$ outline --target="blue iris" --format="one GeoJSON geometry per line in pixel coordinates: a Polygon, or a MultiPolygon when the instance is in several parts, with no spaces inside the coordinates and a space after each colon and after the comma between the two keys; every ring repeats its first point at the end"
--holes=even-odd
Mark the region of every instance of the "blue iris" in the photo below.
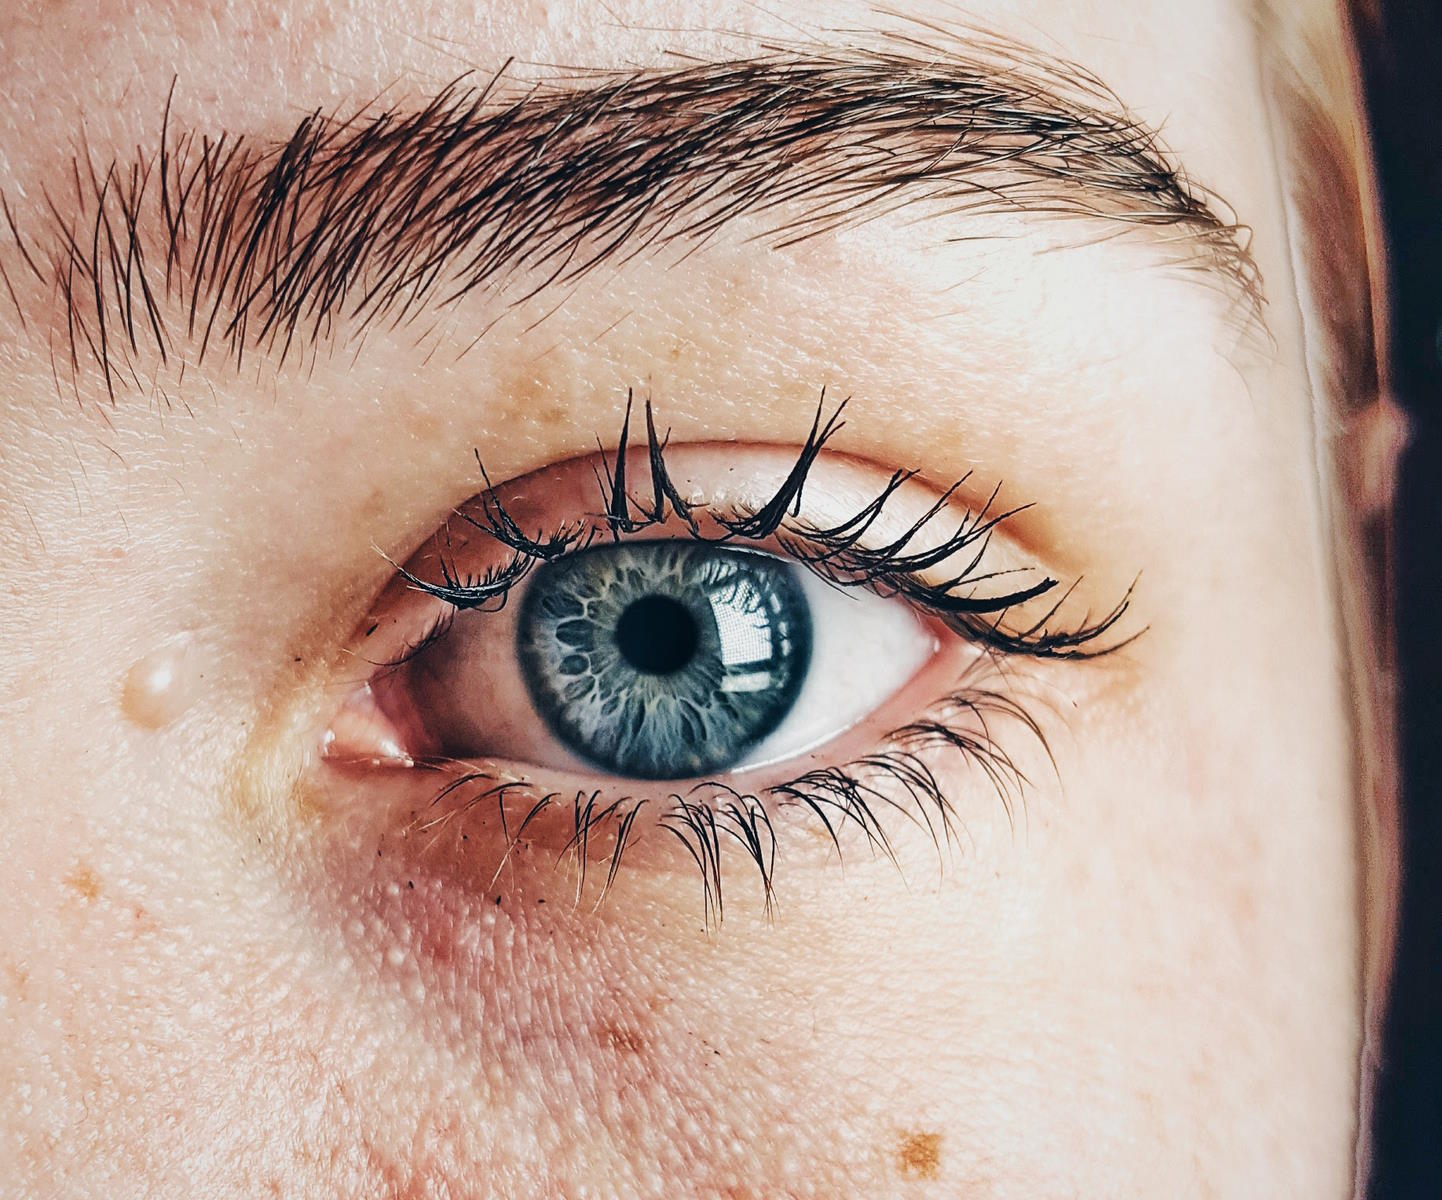
{"type": "Polygon", "coordinates": [[[730,767],[780,723],[795,702],[808,665],[812,643],[810,611],[794,566],[758,551],[676,541],[657,541],[597,547],[548,563],[535,573],[523,599],[518,626],[518,655],[535,707],[557,737],[575,753],[616,774],[645,779],[680,779],[730,767]]]}

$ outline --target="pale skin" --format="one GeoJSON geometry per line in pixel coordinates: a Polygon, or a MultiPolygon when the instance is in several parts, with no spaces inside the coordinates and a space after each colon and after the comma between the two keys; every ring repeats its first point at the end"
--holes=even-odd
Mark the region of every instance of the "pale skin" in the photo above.
{"type": "MultiPolygon", "coordinates": [[[[416,106],[469,66],[488,76],[506,61],[605,68],[744,56],[765,40],[859,46],[894,28],[939,44],[973,22],[1085,65],[1166,137],[1168,150],[1249,224],[1266,298],[1264,337],[1225,288],[1168,267],[1154,240],[1087,222],[957,214],[926,203],[787,247],[763,236],[776,222],[745,216],[701,248],[646,249],[512,306],[480,292],[400,326],[341,332],[289,363],[136,359],[138,374],[111,399],[97,376],[56,370],[55,298],[37,286],[0,316],[0,546],[0,1163],[0,1196],[732,1197],[1350,1196],[1363,1022],[1354,745],[1300,314],[1252,30],[1241,4],[1047,3],[922,6],[941,33],[848,5],[357,3],[341,6],[102,5],[101,14],[23,3],[0,16],[0,192],[39,230],[43,188],[63,198],[79,129],[99,161],[153,139],[174,78],[176,125],[283,138],[307,110],[350,111],[380,93],[416,106]],[[505,859],[491,810],[461,813],[442,844],[404,834],[432,778],[399,766],[341,770],[321,752],[361,668],[357,640],[399,593],[394,570],[480,489],[476,453],[498,485],[615,444],[628,389],[652,400],[675,445],[698,444],[683,475],[697,496],[776,470],[805,440],[822,391],[851,399],[832,450],[879,479],[910,468],[936,493],[971,472],[957,504],[1033,505],[997,538],[1000,558],[1078,585],[1071,607],[1104,614],[1137,584],[1121,631],[1137,640],[1091,661],[1009,661],[997,676],[1034,715],[1048,750],[1012,720],[995,731],[1026,778],[1009,813],[978,768],[944,756],[934,766],[962,832],[949,850],[904,817],[889,824],[895,864],[852,829],[837,848],[810,826],[780,828],[773,914],[738,848],[728,847],[725,919],[709,918],[691,861],[652,826],[602,904],[557,857],[554,830],[505,859]]],[[[859,707],[911,718],[947,690],[938,673],[971,652],[948,631],[942,666],[859,707]]],[[[898,721],[877,718],[802,756],[813,767],[860,754],[898,721]]],[[[859,653],[830,686],[865,697],[875,666],[859,653]]],[[[507,746],[525,741],[525,717],[509,713],[507,746]]]]}

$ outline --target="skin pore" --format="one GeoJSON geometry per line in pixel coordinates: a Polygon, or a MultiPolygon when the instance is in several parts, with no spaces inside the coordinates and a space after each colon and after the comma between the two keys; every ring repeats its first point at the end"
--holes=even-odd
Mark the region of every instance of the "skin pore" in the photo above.
{"type": "MultiPolygon", "coordinates": [[[[0,20],[8,98],[0,108],[0,364],[0,547],[0,1045],[0,1196],[313,1195],[438,1197],[1345,1196],[1352,1192],[1364,1015],[1354,735],[1304,321],[1252,15],[1240,4],[930,4],[904,19],[857,5],[353,4],[14,6],[0,20]],[[457,561],[476,573],[505,555],[457,518],[492,481],[528,535],[602,515],[630,395],[630,496],[652,496],[644,404],[650,401],[678,496],[723,515],[773,494],[820,419],[846,402],[796,519],[841,523],[903,470],[917,473],[876,531],[896,536],[954,483],[943,539],[967,513],[1000,516],[985,567],[1058,587],[1005,613],[1007,630],[1080,628],[1126,606],[1095,657],[989,654],[924,613],[938,656],[907,681],[887,681],[879,651],[827,661],[854,726],[749,778],[746,795],[867,755],[961,685],[1005,700],[958,718],[1005,753],[1000,781],[968,755],[926,750],[951,830],[888,810],[883,852],[854,818],[828,830],[774,803],[775,869],[763,883],[739,839],[718,839],[719,877],[660,826],[667,793],[536,752],[538,724],[487,681],[465,723],[528,752],[471,765],[515,792],[456,791],[436,809],[437,773],[381,762],[408,731],[367,700],[437,609],[396,571],[440,579],[439,530],[471,531],[457,561]],[[310,113],[329,137],[294,218],[200,268],[230,211],[255,222],[260,183],[310,113]],[[446,136],[390,174],[384,134],[440,96],[486,137],[463,171],[446,136]],[[814,112],[783,103],[830,62],[867,78],[841,133],[778,134],[814,112]],[[576,854],[574,793],[655,799],[615,875],[615,824],[576,854]],[[332,310],[324,298],[353,247],[338,240],[321,267],[294,247],[365,210],[391,258],[373,255],[332,310]],[[771,110],[697,188],[737,94],[771,110]],[[901,62],[966,84],[929,113],[894,86],[901,62]],[[482,183],[497,189],[431,276],[426,255],[482,183]],[[630,176],[642,131],[612,117],[651,87],[649,169],[630,176]],[[434,217],[423,241],[374,190],[379,178],[434,217]],[[258,168],[205,148],[224,132],[256,151],[258,168]],[[161,180],[200,178],[184,223],[161,180]],[[690,136],[697,151],[674,183],[656,164],[690,136]],[[1046,143],[1037,112],[1093,121],[1046,143]],[[845,189],[860,168],[894,173],[862,199],[845,189]],[[536,792],[564,797],[514,840],[536,792]],[[215,174],[167,173],[159,145],[215,174]],[[792,169],[815,186],[776,194],[792,169]],[[499,240],[505,269],[476,268],[499,240]]],[[[499,669],[514,607],[458,625],[499,669]]],[[[687,536],[674,502],[660,533],[687,536]]]]}

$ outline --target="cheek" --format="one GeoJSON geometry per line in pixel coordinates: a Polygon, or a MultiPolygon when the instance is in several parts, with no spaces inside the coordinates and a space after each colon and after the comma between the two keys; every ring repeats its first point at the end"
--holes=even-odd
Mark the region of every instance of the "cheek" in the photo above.
{"type": "MultiPolygon", "coordinates": [[[[479,812],[427,837],[377,836],[372,813],[347,830],[331,811],[315,841],[297,855],[312,886],[301,891],[319,962],[344,966],[326,985],[335,1017],[324,1056],[350,1058],[379,1109],[357,1112],[397,1169],[444,1178],[446,1163],[483,1161],[517,1173],[532,1194],[571,1194],[590,1186],[638,1197],[695,1194],[702,1181],[730,1187],[734,1196],[890,1195],[900,1180],[957,1179],[970,1170],[955,1124],[987,1086],[978,1065],[996,1058],[975,999],[986,990],[978,925],[960,906],[971,891],[951,888],[937,910],[937,846],[920,824],[895,841],[903,873],[857,834],[846,840],[842,871],[810,825],[787,830],[774,919],[767,920],[749,881],[730,892],[724,925],[706,924],[698,878],[640,843],[635,869],[620,873],[602,905],[593,879],[578,902],[575,862],[556,868],[557,846],[542,839],[499,864],[479,812]],[[462,865],[471,884],[456,886],[462,865]]],[[[1006,818],[990,793],[968,821],[970,852],[988,854],[1006,818]]],[[[963,771],[941,781],[961,797],[978,784],[963,771]]],[[[727,862],[728,878],[741,878],[742,864],[727,862]]]]}
{"type": "Polygon", "coordinates": [[[591,897],[578,906],[572,878],[546,864],[522,862],[504,872],[489,891],[454,889],[425,855],[385,849],[361,880],[351,864],[348,887],[311,898],[327,961],[347,964],[332,993],[345,993],[344,1029],[375,1049],[363,1069],[367,1094],[384,1102],[357,1117],[374,1130],[378,1152],[411,1177],[449,1178],[449,1164],[483,1162],[526,1181],[528,1194],[578,1194],[596,1186],[639,1197],[691,1194],[702,1181],[729,1184],[737,1196],[844,1194],[861,1166],[870,1171],[873,1147],[845,1136],[859,1110],[837,1087],[815,1021],[816,971],[802,939],[737,913],[721,933],[677,914],[674,899],[654,883],[619,883],[598,912],[591,897]]]}
{"type": "Polygon", "coordinates": [[[1274,687],[1253,664],[1229,664],[1218,652],[1206,673],[1198,663],[1181,673],[1156,703],[1119,709],[1070,747],[1062,767],[1065,803],[1031,807],[1029,850],[1039,869],[1019,894],[1032,915],[1004,937],[1023,970],[1036,979],[1030,1021],[1063,1040],[1056,1078],[1085,1092],[1054,1115],[1077,1132],[1114,1131],[1157,1150],[1154,1163],[1130,1159],[1163,1179],[1196,1162],[1218,1194],[1340,1195],[1348,1174],[1355,1122],[1356,1006],[1355,913],[1346,780],[1320,731],[1297,706],[1274,703],[1274,687]],[[1204,681],[1220,674],[1231,686],[1209,690],[1204,681]],[[1303,754],[1309,728],[1317,743],[1303,754]]]}

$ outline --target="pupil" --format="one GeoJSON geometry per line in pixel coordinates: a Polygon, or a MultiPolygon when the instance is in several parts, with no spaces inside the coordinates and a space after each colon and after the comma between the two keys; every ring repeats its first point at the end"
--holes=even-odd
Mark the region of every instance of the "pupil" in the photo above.
{"type": "Polygon", "coordinates": [[[618,649],[629,665],[639,672],[656,675],[672,674],[690,663],[696,652],[699,636],[697,623],[685,605],[670,597],[652,594],[632,602],[623,612],[617,624],[615,636],[618,649]]]}

